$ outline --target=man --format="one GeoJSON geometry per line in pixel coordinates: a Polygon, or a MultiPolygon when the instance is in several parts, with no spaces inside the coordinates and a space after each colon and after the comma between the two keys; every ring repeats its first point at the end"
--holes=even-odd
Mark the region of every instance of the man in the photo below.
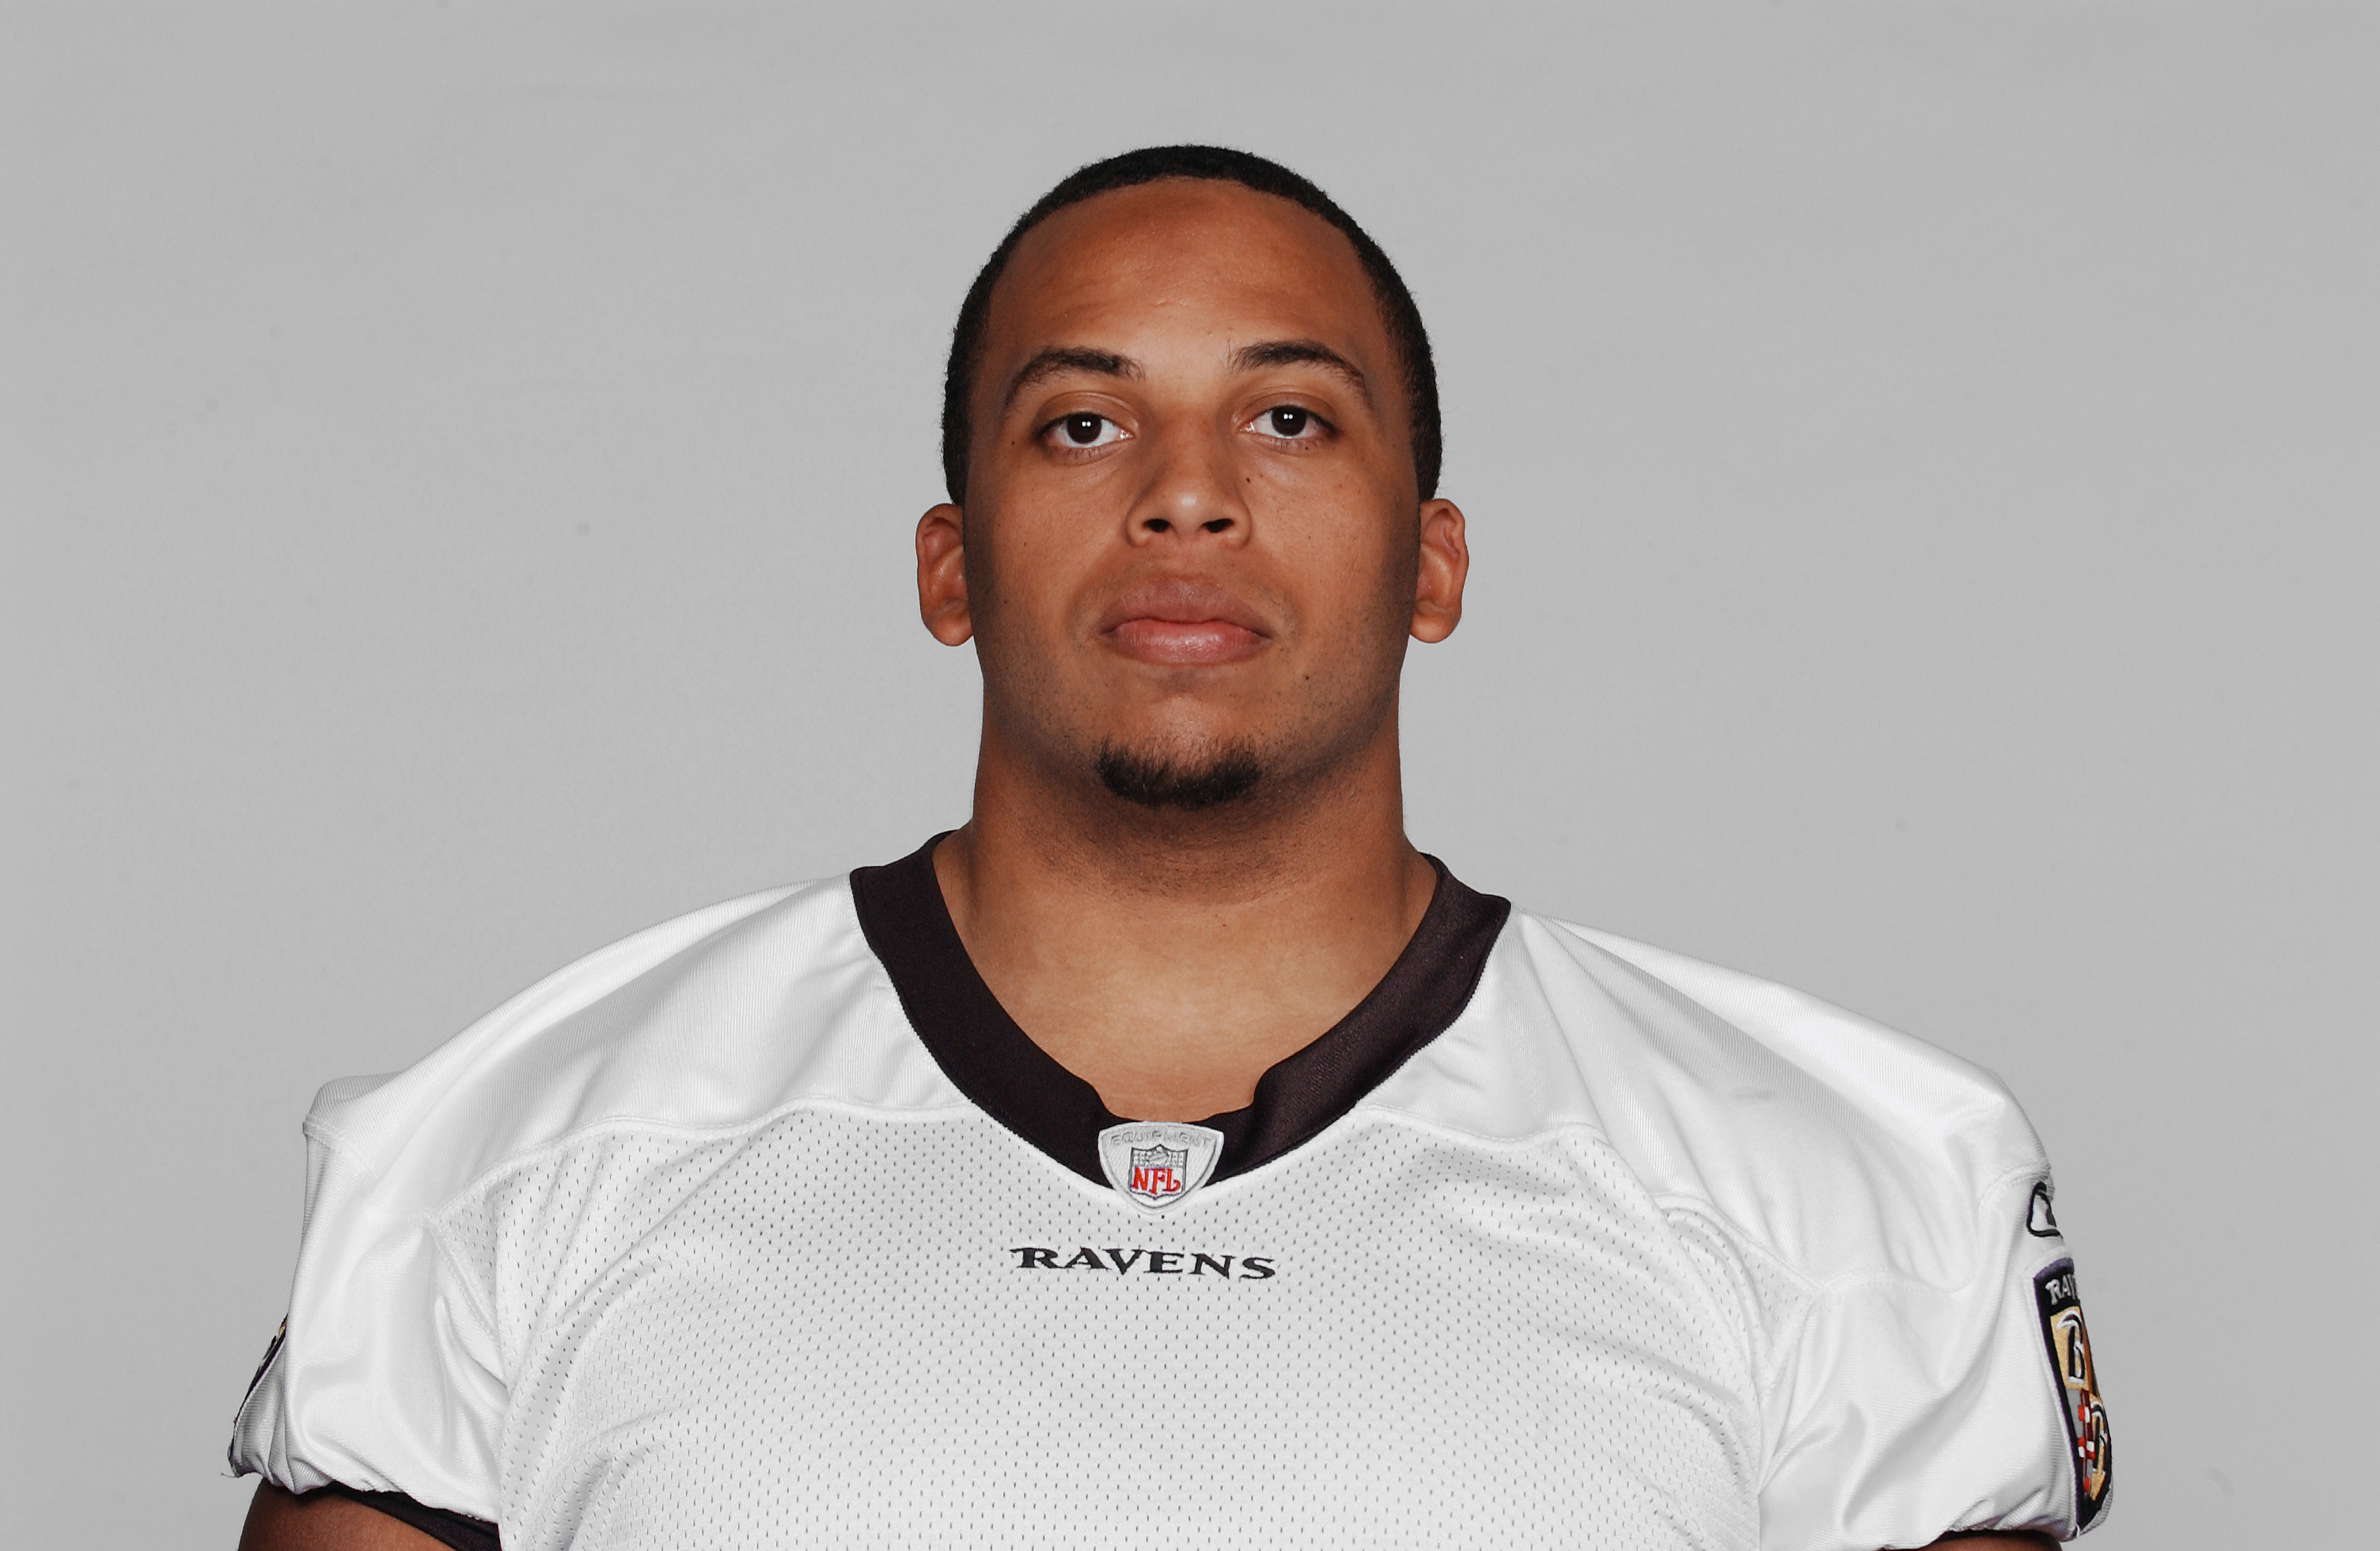
{"type": "Polygon", "coordinates": [[[893,865],[720,905],[614,945],[534,988],[402,1075],[331,1084],[308,1121],[313,1173],[291,1314],[239,1414],[233,1461],[263,1474],[244,1547],[508,1546],[699,1546],[836,1544],[1862,1547],[1924,1545],[1963,1531],[2009,1545],[2087,1528],[2107,1498],[2106,1427],[2039,1146],[2012,1099],[1955,1059],[1775,986],[1524,913],[1463,886],[1402,833],[1396,705],[1403,647],[1456,627],[1468,561],[1463,514],[1439,497],[1436,389],[1421,320],[1384,254],[1312,185],[1252,155],[1175,146],[1086,167],[1029,211],[984,268],[955,330],[944,413],[948,493],[916,536],[921,615],[941,642],[977,645],[985,709],[972,820],[893,865]]]}

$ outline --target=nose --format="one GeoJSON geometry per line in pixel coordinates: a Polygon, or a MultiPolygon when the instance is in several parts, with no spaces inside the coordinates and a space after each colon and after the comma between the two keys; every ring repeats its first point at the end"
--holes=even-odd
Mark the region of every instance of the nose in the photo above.
{"type": "Polygon", "coordinates": [[[1184,430],[1164,436],[1149,452],[1148,477],[1129,511],[1126,537],[1135,545],[1208,537],[1232,544],[1245,543],[1251,534],[1250,515],[1243,496],[1240,474],[1223,440],[1211,432],[1200,433],[1184,430]]]}

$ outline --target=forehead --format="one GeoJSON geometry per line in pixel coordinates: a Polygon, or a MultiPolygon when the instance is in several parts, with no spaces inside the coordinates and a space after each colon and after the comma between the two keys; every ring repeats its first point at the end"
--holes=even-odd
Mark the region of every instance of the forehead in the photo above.
{"type": "Polygon", "coordinates": [[[1221,351],[1257,338],[1318,338],[1370,367],[1385,366],[1389,343],[1373,288],[1350,239],[1322,218],[1283,199],[1220,181],[1168,179],[1102,194],[1050,216],[1022,238],[994,290],[987,323],[986,378],[998,381],[1001,363],[1056,344],[1121,347],[1159,335],[1209,337],[1221,351]]]}

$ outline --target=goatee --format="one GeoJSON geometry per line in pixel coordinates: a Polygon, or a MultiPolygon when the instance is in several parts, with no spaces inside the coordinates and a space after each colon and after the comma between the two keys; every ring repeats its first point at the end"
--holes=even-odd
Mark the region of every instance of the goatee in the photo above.
{"type": "Polygon", "coordinates": [[[1217,806],[1244,797],[1259,784],[1266,771],[1257,758],[1246,751],[1227,751],[1199,764],[1188,765],[1136,754],[1108,745],[1099,750],[1096,768],[1100,780],[1111,794],[1149,808],[1172,807],[1189,812],[1217,806]]]}

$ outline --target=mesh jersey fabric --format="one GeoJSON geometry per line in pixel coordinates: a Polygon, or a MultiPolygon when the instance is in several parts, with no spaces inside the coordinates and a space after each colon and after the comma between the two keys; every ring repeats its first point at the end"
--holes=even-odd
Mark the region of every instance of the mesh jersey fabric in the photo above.
{"type": "Polygon", "coordinates": [[[1522,912],[1504,922],[1452,1021],[1302,1142],[1152,1214],[986,1113],[936,1061],[867,935],[847,878],[716,905],[617,943],[538,984],[402,1074],[331,1083],[310,1113],[307,1216],[285,1332],[238,1414],[231,1460],[296,1493],[334,1483],[499,1523],[507,1548],[973,1545],[1572,1545],[1816,1550],[1915,1545],[1971,1527],[2076,1531],[2075,1465],[2034,1307],[2034,1278],[2067,1254],[2026,1216],[2047,1163],[2016,1104],[1990,1076],[1916,1041],[1775,985],[1522,912]]]}

